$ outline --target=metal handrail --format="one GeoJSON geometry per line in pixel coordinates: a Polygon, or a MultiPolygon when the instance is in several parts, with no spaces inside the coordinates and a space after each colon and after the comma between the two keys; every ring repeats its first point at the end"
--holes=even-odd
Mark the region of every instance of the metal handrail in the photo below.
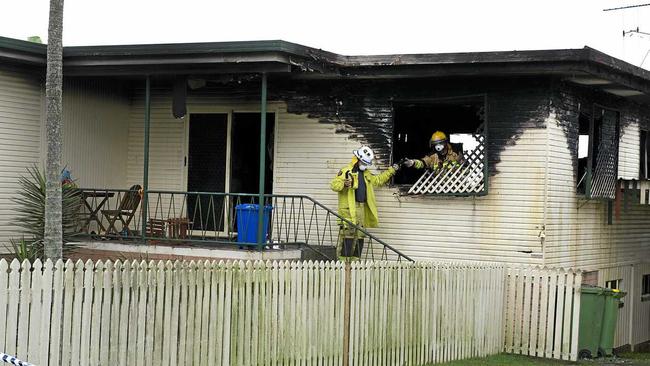
{"type": "MultiPolygon", "coordinates": [[[[149,228],[148,224],[153,225],[141,236],[144,240],[175,242],[227,244],[237,244],[232,237],[235,232],[230,225],[236,220],[232,211],[237,201],[247,200],[251,203],[258,203],[260,195],[245,193],[206,192],[192,192],[168,190],[148,190],[147,225],[142,226],[141,212],[132,215],[133,223],[127,227],[117,226],[122,222],[101,228],[99,223],[95,235],[119,239],[137,239],[135,233],[140,227],[149,228]],[[185,218],[185,222],[177,222],[172,225],[185,225],[184,231],[200,232],[196,235],[160,238],[153,236],[153,226],[156,222],[163,225],[162,220],[192,211],[195,217],[197,208],[199,217],[185,218]],[[190,202],[197,206],[189,209],[190,202]],[[175,206],[178,200],[180,208],[175,206]],[[204,202],[208,206],[203,208],[204,202]]],[[[265,204],[269,201],[281,210],[272,221],[269,230],[272,241],[265,244],[272,245],[277,241],[283,245],[295,245],[304,246],[319,254],[324,255],[317,247],[339,242],[338,232],[332,233],[333,227],[343,225],[364,235],[368,240],[367,258],[373,259],[377,250],[373,245],[380,245],[380,258],[385,259],[390,255],[396,256],[398,261],[402,259],[413,261],[409,257],[361,227],[311,197],[303,195],[264,194],[265,204]]],[[[85,189],[81,191],[114,194],[107,204],[108,211],[114,210],[120,200],[130,190],[120,189],[85,189]]],[[[85,229],[88,234],[93,234],[88,224],[85,229]]]]}

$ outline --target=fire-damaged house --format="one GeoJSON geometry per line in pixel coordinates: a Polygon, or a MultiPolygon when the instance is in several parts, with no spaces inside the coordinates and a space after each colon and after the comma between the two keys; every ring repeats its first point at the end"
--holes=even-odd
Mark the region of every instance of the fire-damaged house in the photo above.
{"type": "MultiPolygon", "coordinates": [[[[436,130],[446,132],[455,151],[464,157],[462,165],[434,172],[402,168],[388,186],[376,189],[380,226],[369,230],[368,258],[487,261],[576,268],[585,271],[587,281],[628,291],[618,323],[617,346],[641,344],[650,340],[650,134],[650,73],[590,48],[562,50],[366,56],[344,56],[282,41],[77,47],[64,47],[64,164],[83,193],[85,218],[80,230],[92,236],[87,245],[94,250],[137,250],[160,255],[206,257],[209,250],[228,246],[226,242],[242,243],[242,204],[259,202],[260,194],[269,206],[267,236],[261,258],[290,258],[301,253],[296,247],[333,247],[337,239],[337,197],[328,184],[362,143],[376,151],[375,170],[381,171],[404,158],[420,158],[429,153],[429,139],[436,130]]],[[[45,46],[0,37],[0,237],[4,243],[20,234],[14,224],[19,177],[33,164],[41,165],[45,158],[44,103],[45,46]]],[[[232,247],[232,258],[253,253],[232,247]]]]}

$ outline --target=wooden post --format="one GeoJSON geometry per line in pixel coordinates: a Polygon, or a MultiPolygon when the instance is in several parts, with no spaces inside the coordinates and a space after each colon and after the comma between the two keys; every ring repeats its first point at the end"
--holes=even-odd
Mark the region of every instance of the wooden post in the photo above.
{"type": "Polygon", "coordinates": [[[343,366],[349,366],[350,335],[350,324],[351,290],[351,266],[350,262],[345,262],[345,285],[344,308],[343,350],[343,366]]]}

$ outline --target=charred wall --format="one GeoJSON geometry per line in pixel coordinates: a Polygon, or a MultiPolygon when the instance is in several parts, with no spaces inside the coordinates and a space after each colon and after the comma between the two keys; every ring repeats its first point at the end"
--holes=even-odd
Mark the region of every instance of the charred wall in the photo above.
{"type": "Polygon", "coordinates": [[[594,104],[607,108],[620,111],[620,132],[631,123],[638,121],[641,128],[650,128],[650,108],[620,97],[609,94],[596,89],[556,80],[553,84],[552,111],[556,113],[559,125],[564,133],[572,159],[574,178],[577,173],[578,157],[578,120],[581,108],[590,118],[593,113],[594,104]]]}
{"type": "Polygon", "coordinates": [[[487,103],[488,136],[488,156],[491,174],[497,173],[494,166],[499,161],[501,153],[507,146],[515,144],[525,129],[545,127],[545,119],[548,115],[548,101],[550,97],[550,84],[548,80],[527,78],[510,79],[498,78],[464,78],[462,79],[430,79],[387,81],[353,81],[347,80],[325,81],[287,81],[276,83],[272,90],[274,97],[287,103],[289,113],[304,114],[317,119],[322,123],[336,124],[338,132],[347,134],[352,138],[368,144],[376,151],[379,159],[386,163],[391,154],[393,122],[393,102],[413,101],[424,102],[435,99],[473,95],[485,95],[487,103]]]}

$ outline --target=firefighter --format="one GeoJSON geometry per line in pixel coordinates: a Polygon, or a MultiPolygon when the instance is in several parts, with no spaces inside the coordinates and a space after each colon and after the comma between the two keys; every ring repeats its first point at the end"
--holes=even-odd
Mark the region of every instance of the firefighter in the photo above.
{"type": "Polygon", "coordinates": [[[363,234],[355,227],[366,228],[378,227],[378,213],[375,200],[374,187],[384,186],[399,169],[399,164],[395,164],[379,175],[372,174],[369,170],[374,160],[374,153],[370,147],[362,146],[353,152],[353,157],[351,163],[341,169],[331,182],[330,186],[333,191],[338,192],[338,210],[340,216],[357,226],[353,227],[341,219],[340,226],[341,228],[337,248],[337,254],[340,260],[355,260],[360,258],[363,248],[363,234]]]}
{"type": "Polygon", "coordinates": [[[436,131],[432,136],[430,140],[429,146],[432,151],[431,154],[421,159],[404,159],[403,165],[407,167],[412,167],[419,169],[427,168],[433,171],[437,171],[443,169],[447,169],[459,166],[463,163],[462,155],[454,151],[445,133],[441,131],[436,131]]]}

